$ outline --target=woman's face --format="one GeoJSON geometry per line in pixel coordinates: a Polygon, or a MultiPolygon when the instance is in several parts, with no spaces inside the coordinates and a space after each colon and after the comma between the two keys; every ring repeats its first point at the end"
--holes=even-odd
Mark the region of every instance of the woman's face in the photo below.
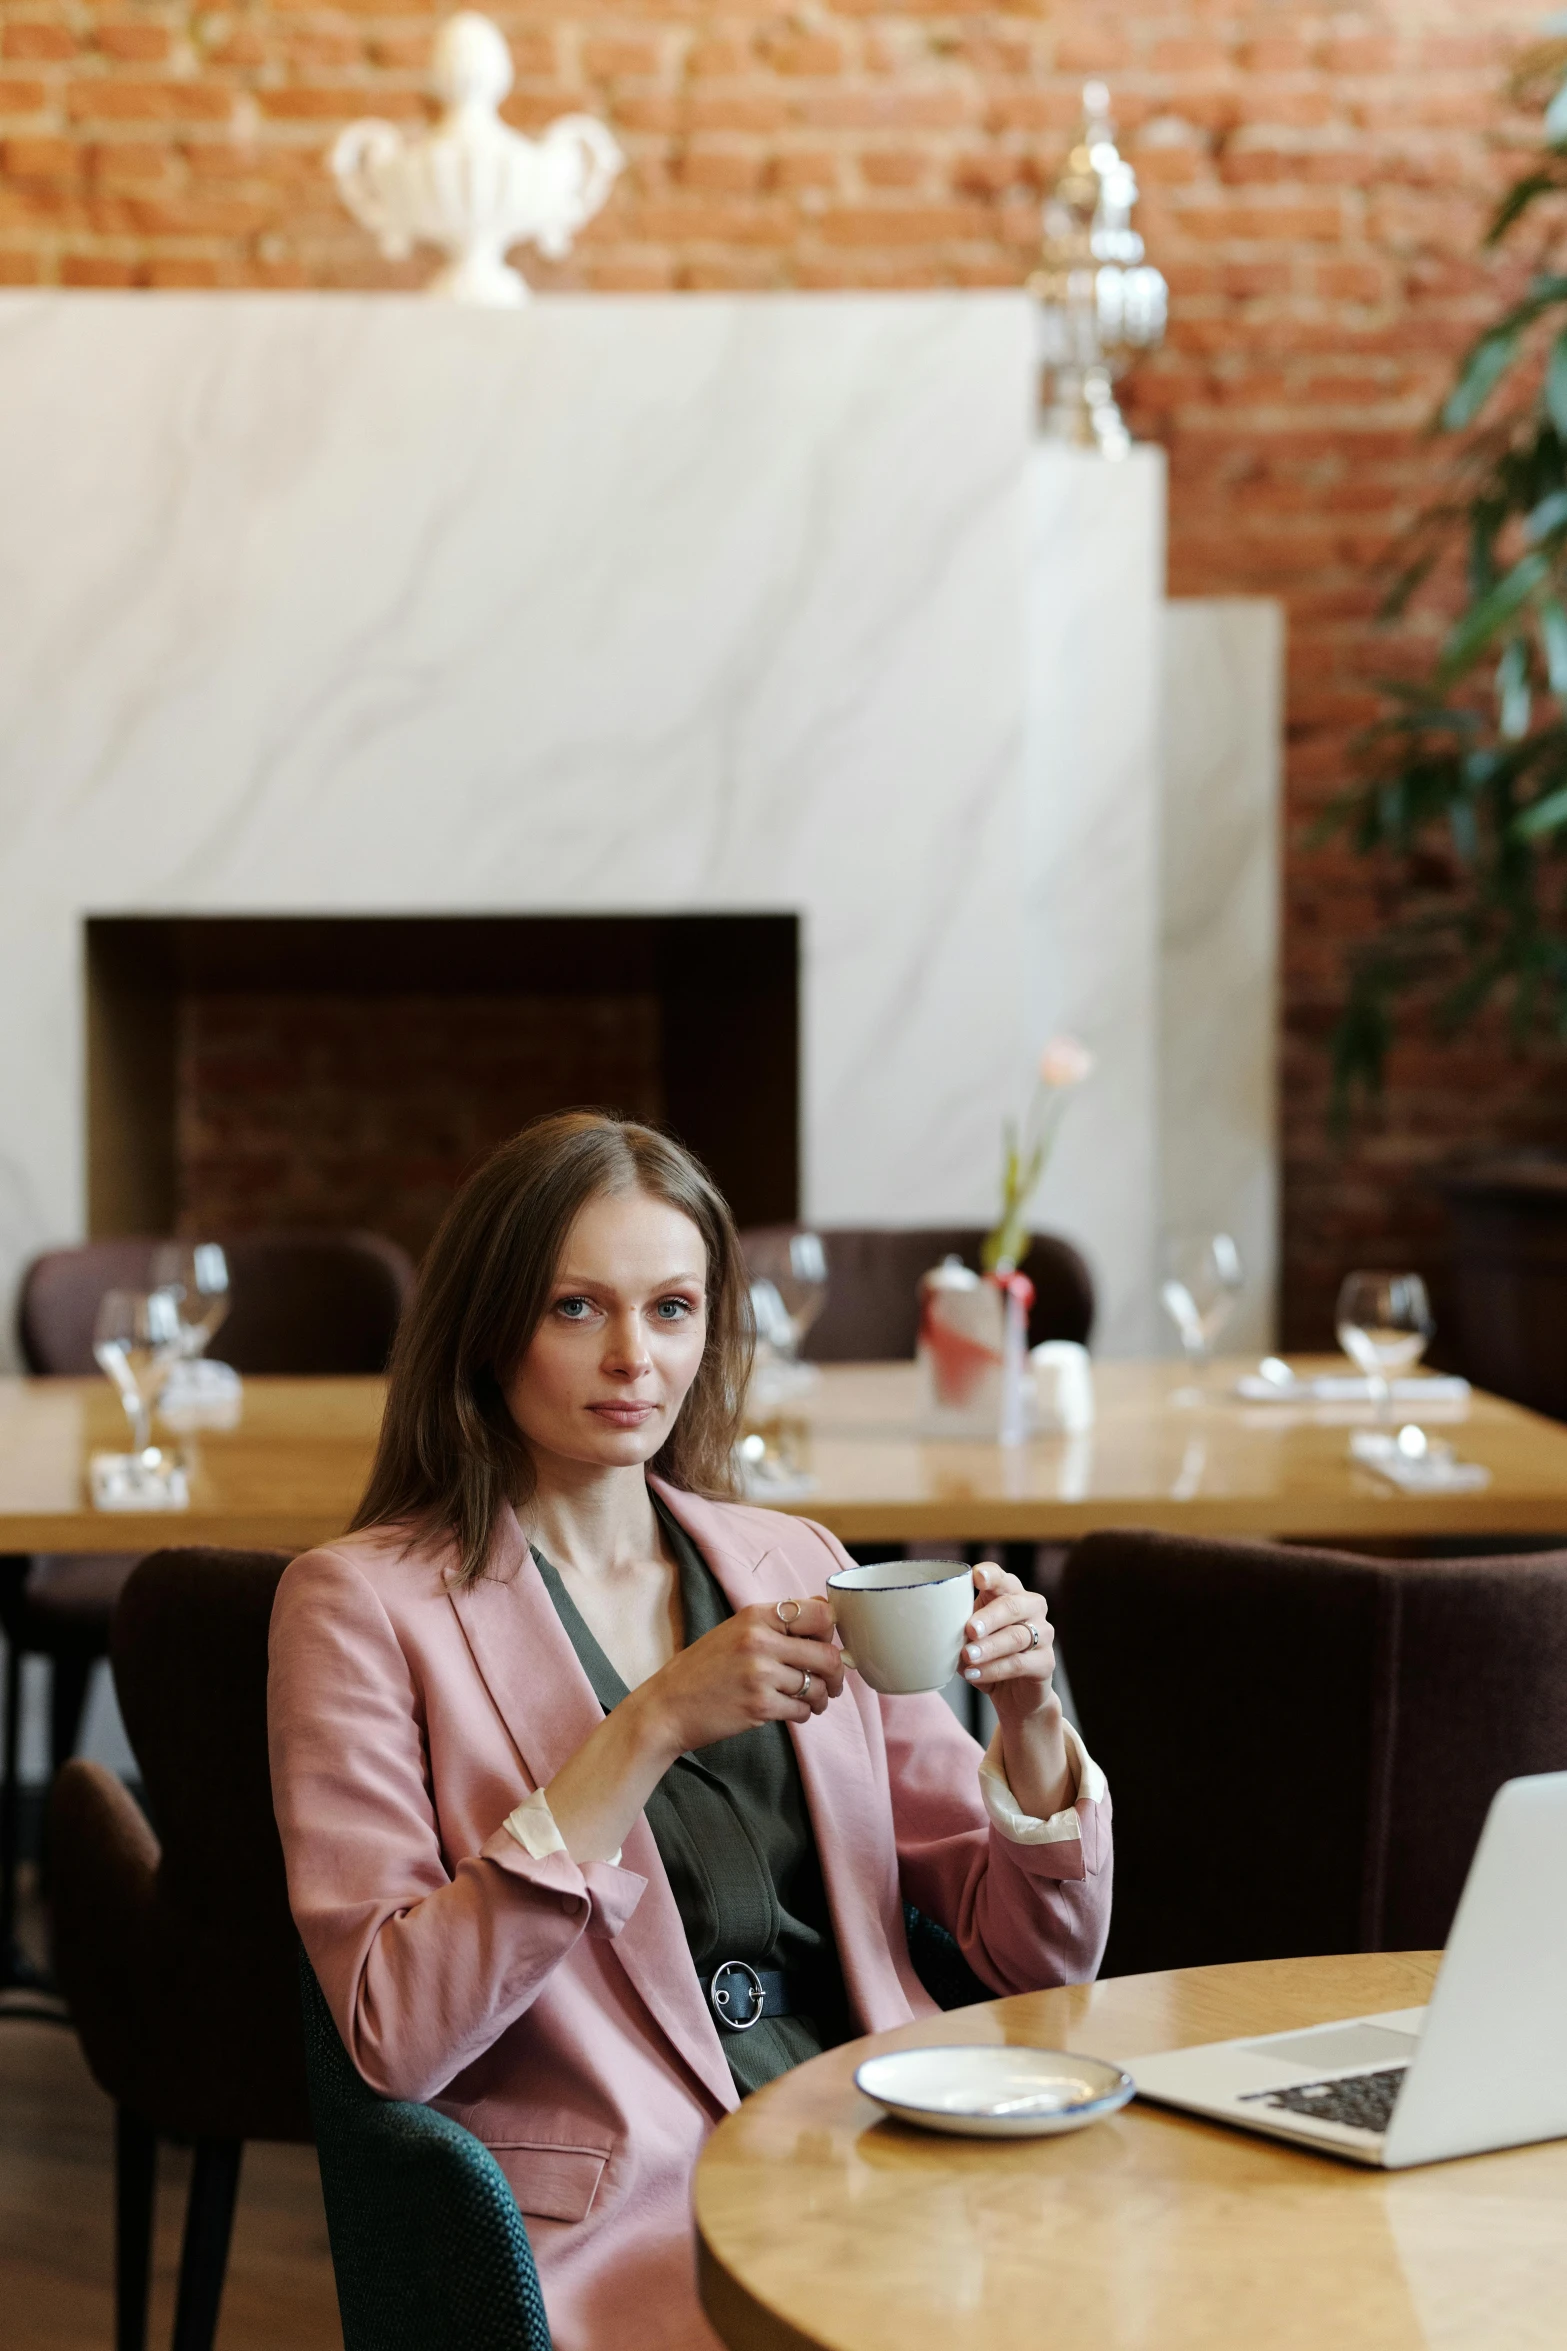
{"type": "Polygon", "coordinates": [[[639,1192],[591,1199],[578,1214],[564,1246],[543,1317],[505,1391],[507,1407],[538,1462],[545,1455],[586,1466],[619,1467],[646,1462],[665,1444],[699,1366],[706,1342],[706,1252],[700,1233],[691,1219],[662,1201],[639,1192]]]}

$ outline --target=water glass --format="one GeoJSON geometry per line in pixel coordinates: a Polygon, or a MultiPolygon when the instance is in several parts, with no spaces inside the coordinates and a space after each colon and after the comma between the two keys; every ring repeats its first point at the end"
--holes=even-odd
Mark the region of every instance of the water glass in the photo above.
{"type": "Polygon", "coordinates": [[[1188,1363],[1194,1370],[1210,1361],[1215,1340],[1226,1323],[1245,1285],[1239,1250],[1228,1233],[1171,1235],[1163,1243],[1160,1302],[1174,1323],[1188,1363]]]}
{"type": "Polygon", "coordinates": [[[1414,1272],[1355,1271],[1346,1276],[1338,1294],[1335,1322],[1340,1346],[1366,1377],[1379,1418],[1390,1405],[1392,1380],[1418,1365],[1436,1329],[1424,1281],[1414,1272]]]}
{"type": "Polygon", "coordinates": [[[749,1241],[746,1254],[757,1333],[781,1358],[796,1358],[805,1338],[826,1303],[828,1284],[826,1253],[821,1236],[810,1230],[772,1233],[749,1241]]]}
{"type": "Polygon", "coordinates": [[[182,1352],[179,1301],[172,1290],[158,1289],[149,1293],[114,1290],[103,1295],[95,1321],[93,1348],[95,1360],[115,1386],[131,1425],[134,1452],[144,1469],[157,1469],[162,1457],[151,1441],[151,1414],[169,1372],[182,1352]]]}
{"type": "Polygon", "coordinates": [[[171,1293],[176,1300],[181,1354],[190,1359],[200,1357],[228,1314],[230,1304],[228,1267],[223,1249],[217,1244],[176,1242],[161,1243],[152,1254],[151,1273],[154,1288],[171,1293]]]}

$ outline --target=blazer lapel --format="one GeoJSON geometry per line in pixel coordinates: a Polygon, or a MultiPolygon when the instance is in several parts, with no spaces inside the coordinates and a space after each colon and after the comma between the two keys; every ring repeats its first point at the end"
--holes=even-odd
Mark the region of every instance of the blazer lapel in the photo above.
{"type": "MultiPolygon", "coordinates": [[[[855,1701],[876,1706],[874,1694],[855,1692],[852,1686],[820,1715],[789,1727],[813,1826],[844,1979],[857,2020],[863,2030],[883,2030],[932,2008],[908,1959],[884,1765],[878,1769],[855,1701]]],[[[817,1593],[838,1562],[814,1528],[778,1514],[774,1530],[757,1531],[754,1514],[707,1502],[658,1482],[659,1496],[697,1543],[734,1609],[817,1593]]]]}
{"type": "Polygon", "coordinates": [[[447,1589],[478,1672],[505,1723],[534,1786],[543,1786],[564,1766],[603,1719],[602,1711],[553,1605],[513,1512],[508,1509],[496,1536],[485,1574],[474,1583],[447,1589]]]}
{"type": "MultiPolygon", "coordinates": [[[[569,1762],[604,1716],[542,1580],[514,1512],[507,1510],[482,1579],[448,1593],[478,1673],[497,1707],[534,1787],[542,1787],[569,1762]]],[[[622,1864],[647,1879],[647,1889],[620,1934],[609,1943],[645,2004],[684,2061],[723,2109],[739,2103],[715,2024],[699,1986],[673,1892],[644,1814],[626,1837],[622,1864]]]]}

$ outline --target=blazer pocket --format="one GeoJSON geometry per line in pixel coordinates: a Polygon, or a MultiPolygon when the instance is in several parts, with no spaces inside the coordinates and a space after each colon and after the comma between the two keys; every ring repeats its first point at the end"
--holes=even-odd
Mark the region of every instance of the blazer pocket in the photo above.
{"type": "Polygon", "coordinates": [[[486,2142],[513,2190],[519,2209],[524,2215],[575,2223],[588,2217],[608,2158],[608,2152],[547,2142],[486,2142]]]}

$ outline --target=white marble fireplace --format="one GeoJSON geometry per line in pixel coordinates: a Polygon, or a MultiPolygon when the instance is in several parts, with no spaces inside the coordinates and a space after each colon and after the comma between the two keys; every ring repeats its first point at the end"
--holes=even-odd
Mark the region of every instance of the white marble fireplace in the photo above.
{"type": "Polygon", "coordinates": [[[789,911],[801,922],[801,1211],[824,1222],[983,1222],[992,1210],[999,1128],[1046,1033],[1070,1026],[1097,1052],[1038,1209],[1088,1251],[1101,1289],[1101,1344],[1125,1352],[1157,1342],[1152,1266],[1160,1222],[1230,1223],[1254,1268],[1248,1336],[1265,1338],[1272,1292],[1272,828],[1278,632],[1269,607],[1183,607],[1173,692],[1165,693],[1161,461],[1146,451],[1119,467],[1031,442],[1031,318],[1021,296],[560,298],[502,315],[395,297],[11,294],[0,306],[0,1281],[38,1247],[85,1231],[83,923],[91,915],[789,911]],[[1160,861],[1166,814],[1181,855],[1160,861]]]}

